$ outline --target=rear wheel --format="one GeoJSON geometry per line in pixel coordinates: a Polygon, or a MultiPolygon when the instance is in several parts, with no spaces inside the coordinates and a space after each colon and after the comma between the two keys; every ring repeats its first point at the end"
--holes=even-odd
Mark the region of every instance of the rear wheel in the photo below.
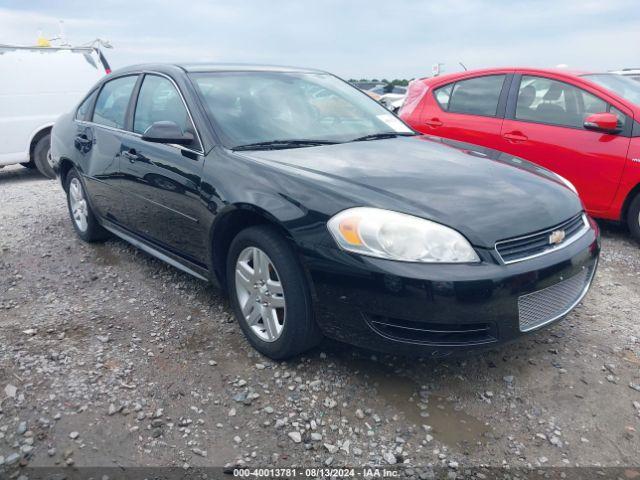
{"type": "Polygon", "coordinates": [[[322,335],[314,320],[311,305],[311,298],[307,281],[302,268],[290,245],[278,231],[269,226],[255,226],[240,232],[231,244],[227,264],[227,278],[229,286],[230,300],[236,317],[245,335],[254,348],[264,355],[273,359],[284,359],[301,353],[318,344],[322,340],[322,335]]]}
{"type": "Polygon", "coordinates": [[[627,214],[627,221],[630,232],[633,237],[640,243],[640,193],[635,196],[629,207],[627,214]]]}
{"type": "Polygon", "coordinates": [[[74,229],[81,239],[89,243],[105,240],[109,235],[107,231],[99,224],[89,204],[80,176],[74,168],[68,174],[66,178],[66,189],[67,193],[68,207],[74,229]]]}
{"type": "Polygon", "coordinates": [[[38,140],[34,148],[32,161],[40,173],[46,177],[51,178],[55,178],[55,173],[49,161],[51,138],[50,134],[46,134],[38,140]]]}

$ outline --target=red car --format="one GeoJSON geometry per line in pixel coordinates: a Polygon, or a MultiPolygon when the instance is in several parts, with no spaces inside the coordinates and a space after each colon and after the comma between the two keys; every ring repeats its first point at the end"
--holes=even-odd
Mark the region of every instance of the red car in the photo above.
{"type": "Polygon", "coordinates": [[[484,146],[530,160],[563,176],[576,187],[589,214],[595,217],[626,222],[635,238],[640,239],[640,83],[616,74],[574,72],[562,70],[519,68],[497,68],[464,72],[416,80],[411,83],[405,102],[399,113],[401,118],[417,131],[484,146]]]}

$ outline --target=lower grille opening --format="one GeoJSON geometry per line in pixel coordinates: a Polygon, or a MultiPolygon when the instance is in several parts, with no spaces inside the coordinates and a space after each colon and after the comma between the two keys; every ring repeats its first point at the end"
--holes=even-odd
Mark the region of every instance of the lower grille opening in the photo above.
{"type": "Polygon", "coordinates": [[[447,324],[420,322],[411,321],[379,315],[365,314],[366,319],[371,328],[381,335],[405,342],[452,346],[459,345],[483,344],[497,341],[497,333],[494,326],[488,323],[454,324],[447,324]]]}
{"type": "Polygon", "coordinates": [[[580,272],[569,278],[543,289],[518,297],[519,323],[520,331],[525,332],[534,329],[558,319],[569,313],[585,295],[590,285],[594,275],[596,267],[595,263],[588,267],[584,267],[580,272]]]}

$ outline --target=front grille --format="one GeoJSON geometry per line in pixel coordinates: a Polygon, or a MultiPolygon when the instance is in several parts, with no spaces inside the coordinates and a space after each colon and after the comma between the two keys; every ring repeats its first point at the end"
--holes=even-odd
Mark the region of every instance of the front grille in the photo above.
{"type": "Polygon", "coordinates": [[[570,312],[585,295],[593,277],[595,270],[595,264],[589,267],[585,267],[577,274],[567,279],[546,288],[518,297],[519,325],[520,331],[525,332],[534,329],[558,319],[570,312]]]}
{"type": "Polygon", "coordinates": [[[564,247],[580,237],[588,228],[588,223],[586,217],[582,214],[571,219],[553,227],[528,235],[497,242],[495,247],[497,252],[505,264],[516,262],[540,255],[556,249],[564,247]],[[556,245],[550,243],[549,238],[551,233],[558,230],[563,230],[565,234],[564,240],[560,243],[556,245]]]}
{"type": "Polygon", "coordinates": [[[456,324],[446,324],[419,322],[411,321],[379,315],[365,314],[366,320],[373,330],[386,337],[406,342],[434,345],[454,346],[459,345],[474,345],[495,342],[497,338],[497,333],[494,326],[488,323],[456,324]]]}

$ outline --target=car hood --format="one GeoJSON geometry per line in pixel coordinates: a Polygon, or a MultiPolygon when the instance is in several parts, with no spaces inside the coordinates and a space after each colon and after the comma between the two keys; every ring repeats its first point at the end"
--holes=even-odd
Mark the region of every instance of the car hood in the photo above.
{"type": "Polygon", "coordinates": [[[338,196],[350,198],[353,205],[385,208],[423,217],[454,228],[467,237],[473,245],[492,248],[496,241],[527,234],[559,224],[582,211],[582,205],[578,197],[563,183],[560,177],[527,161],[499,152],[480,147],[469,149],[456,148],[445,144],[445,140],[422,136],[347,143],[325,146],[279,150],[241,152],[242,156],[263,162],[269,162],[299,176],[312,176],[315,183],[320,179],[331,185],[338,196]]]}

